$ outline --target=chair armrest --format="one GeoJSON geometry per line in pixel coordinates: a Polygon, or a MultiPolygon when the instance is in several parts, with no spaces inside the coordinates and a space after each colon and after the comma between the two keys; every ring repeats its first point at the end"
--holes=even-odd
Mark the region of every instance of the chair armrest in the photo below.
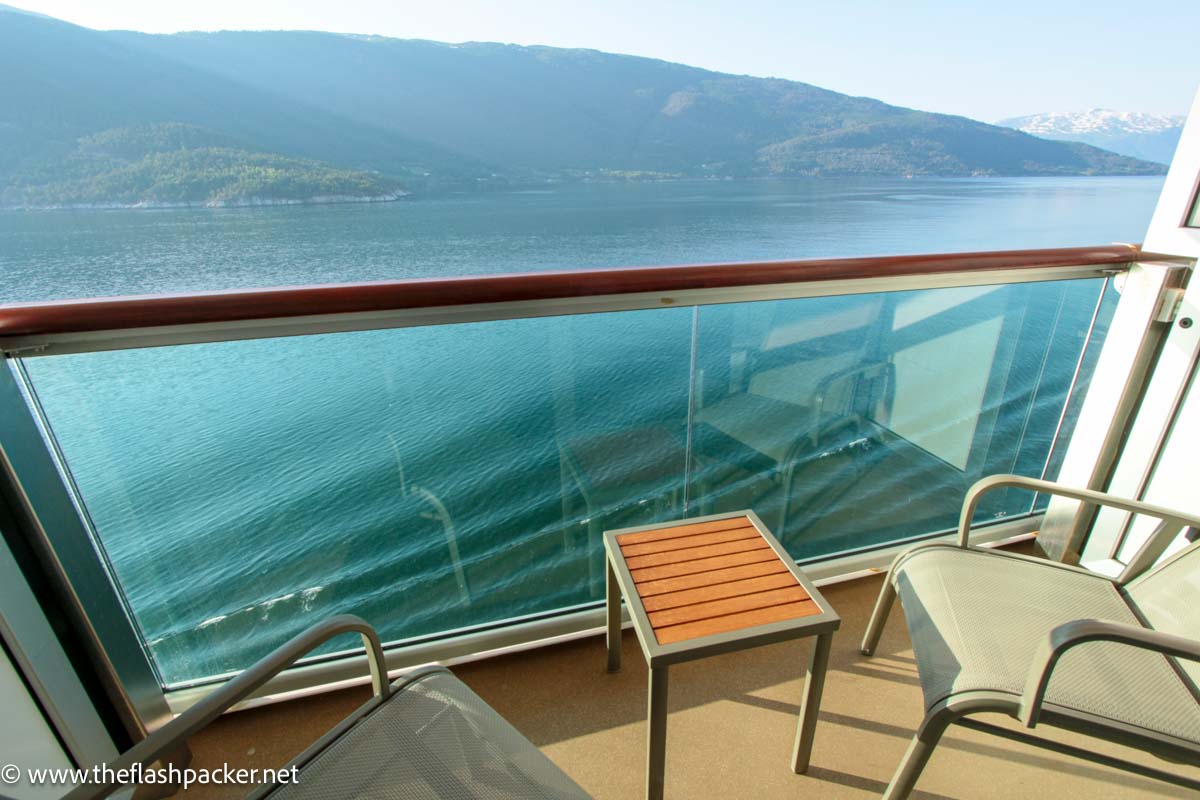
{"type": "Polygon", "coordinates": [[[1095,641],[1115,642],[1161,653],[1165,655],[1200,662],[1200,641],[1128,624],[1096,619],[1080,619],[1064,623],[1054,628],[1036,651],[1022,697],[1019,712],[1019,720],[1031,729],[1036,725],[1052,673],[1060,657],[1073,647],[1095,641]]]}
{"type": "MultiPolygon", "coordinates": [[[[338,615],[325,620],[302,632],[208,695],[130,749],[108,765],[105,776],[112,776],[137,764],[146,765],[175,751],[193,736],[302,656],[335,636],[352,632],[359,633],[363,639],[368,658],[375,697],[382,701],[387,699],[390,693],[380,639],[374,629],[361,618],[351,615],[338,615]]],[[[122,784],[114,782],[85,783],[64,796],[64,800],[105,797],[122,784]]]]}
{"type": "Polygon", "coordinates": [[[1127,499],[1096,491],[1074,488],[1047,481],[1010,474],[1000,474],[984,478],[976,482],[968,491],[965,498],[959,524],[959,546],[967,546],[972,519],[983,495],[994,489],[1011,487],[1070,498],[1089,504],[1116,508],[1127,512],[1155,517],[1172,526],[1200,528],[1200,517],[1155,505],[1127,499]]]}

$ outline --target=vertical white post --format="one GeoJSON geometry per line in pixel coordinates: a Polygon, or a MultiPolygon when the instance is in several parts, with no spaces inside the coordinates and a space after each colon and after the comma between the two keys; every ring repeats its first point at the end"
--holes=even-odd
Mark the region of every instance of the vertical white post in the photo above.
{"type": "MultiPolygon", "coordinates": [[[[1141,498],[1184,393],[1200,342],[1196,326],[1178,323],[1184,316],[1196,321],[1200,306],[1200,284],[1193,285],[1181,301],[1179,288],[1188,285],[1191,269],[1186,262],[1155,263],[1151,256],[1134,266],[1124,280],[1121,297],[1058,479],[1062,483],[1141,498]]],[[[1200,255],[1200,230],[1184,227],[1200,181],[1200,97],[1198,93],[1143,245],[1144,252],[1193,259],[1200,255]]],[[[1073,562],[1079,560],[1086,544],[1086,561],[1110,554],[1125,527],[1127,516],[1105,512],[1097,516],[1074,501],[1056,498],[1049,505],[1038,543],[1049,556],[1073,562]]]]}
{"type": "MultiPolygon", "coordinates": [[[[1190,437],[1200,423],[1197,399],[1188,396],[1200,358],[1200,281],[1191,280],[1173,312],[1168,314],[1167,333],[1137,415],[1107,489],[1113,493],[1184,509],[1197,508],[1190,477],[1195,456],[1193,443],[1181,442],[1180,437],[1190,437]],[[1173,452],[1182,448],[1191,453],[1173,452]]],[[[1187,226],[1200,188],[1200,92],[1192,107],[1143,246],[1147,250],[1200,259],[1200,228],[1187,226]]],[[[1107,511],[1100,516],[1085,548],[1084,561],[1092,562],[1122,556],[1131,515],[1107,511]]],[[[1137,540],[1150,529],[1143,526],[1130,537],[1137,540]]]]}

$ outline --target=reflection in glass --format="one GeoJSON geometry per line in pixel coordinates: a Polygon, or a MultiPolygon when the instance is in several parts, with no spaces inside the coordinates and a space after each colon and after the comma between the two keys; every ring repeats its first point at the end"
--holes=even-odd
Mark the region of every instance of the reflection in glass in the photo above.
{"type": "MultiPolygon", "coordinates": [[[[703,514],[753,507],[798,558],[813,558],[954,527],[964,492],[977,478],[1001,471],[1041,476],[1096,305],[1101,281],[957,288],[707,307],[700,310],[697,405],[695,420],[694,513],[703,514]]],[[[983,511],[994,519],[1030,511],[1031,496],[1012,492],[989,498],[983,511]]]]}

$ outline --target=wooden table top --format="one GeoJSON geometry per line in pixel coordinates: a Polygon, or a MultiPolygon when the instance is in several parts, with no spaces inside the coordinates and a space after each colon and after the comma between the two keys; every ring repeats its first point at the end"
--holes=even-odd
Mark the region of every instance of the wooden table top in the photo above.
{"type": "Polygon", "coordinates": [[[659,645],[666,645],[715,634],[820,614],[822,610],[746,515],[705,522],[689,523],[618,535],[616,541],[659,645]]]}

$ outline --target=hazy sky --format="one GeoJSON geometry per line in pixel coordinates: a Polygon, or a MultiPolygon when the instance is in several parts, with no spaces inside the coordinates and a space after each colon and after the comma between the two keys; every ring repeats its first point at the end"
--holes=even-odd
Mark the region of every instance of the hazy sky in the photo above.
{"type": "Polygon", "coordinates": [[[543,0],[190,0],[16,0],[11,4],[94,28],[166,32],[229,29],[310,29],[453,41],[487,41],[589,48],[661,58],[727,72],[796,79],[845,93],[875,97],[891,103],[987,120],[1049,110],[1082,110],[1093,107],[1185,114],[1200,83],[1200,4],[1197,0],[1064,2],[1049,0],[944,1],[824,0],[607,0],[603,2],[550,2],[543,0]]]}

